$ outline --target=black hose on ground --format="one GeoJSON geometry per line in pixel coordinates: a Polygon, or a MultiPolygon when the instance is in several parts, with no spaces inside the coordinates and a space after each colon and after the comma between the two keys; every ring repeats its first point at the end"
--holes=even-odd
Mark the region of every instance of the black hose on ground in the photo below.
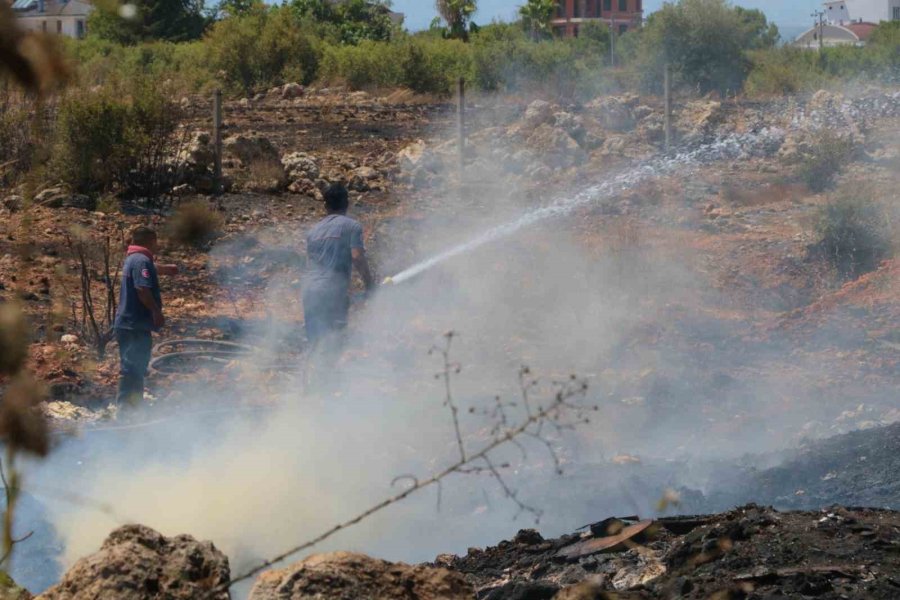
{"type": "Polygon", "coordinates": [[[150,363],[151,370],[163,373],[179,373],[178,369],[171,366],[173,362],[184,360],[211,362],[224,365],[238,359],[259,352],[258,348],[248,345],[225,341],[190,338],[183,339],[172,339],[164,341],[154,347],[153,352],[155,356],[150,363]],[[164,350],[173,347],[194,347],[199,349],[191,350],[184,350],[165,353],[164,350]]]}

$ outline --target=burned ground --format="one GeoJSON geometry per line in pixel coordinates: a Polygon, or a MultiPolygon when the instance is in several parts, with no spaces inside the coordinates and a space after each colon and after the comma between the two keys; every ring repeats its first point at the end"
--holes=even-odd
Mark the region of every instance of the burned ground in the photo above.
{"type": "Polygon", "coordinates": [[[547,541],[534,531],[521,531],[515,539],[483,550],[472,549],[463,557],[441,556],[437,563],[462,572],[475,587],[478,599],[499,598],[533,599],[565,597],[561,590],[571,587],[582,590],[585,598],[603,598],[603,590],[622,598],[702,598],[757,599],[775,597],[858,598],[894,598],[900,588],[900,565],[891,552],[900,542],[898,514],[887,511],[837,508],[814,512],[779,512],[753,504],[714,516],[668,519],[661,519],[629,541],[591,552],[588,542],[601,542],[605,539],[589,532],[547,541]],[[585,548],[581,553],[571,551],[579,543],[585,548]]]}
{"type": "MultiPolygon", "coordinates": [[[[496,393],[516,393],[515,384],[497,390],[498,372],[514,372],[523,362],[557,379],[574,371],[588,379],[600,412],[590,427],[572,433],[572,452],[564,452],[564,483],[549,483],[545,457],[516,471],[521,490],[569,529],[610,512],[651,515],[667,488],[680,491],[682,513],[707,513],[753,501],[783,509],[816,509],[833,504],[896,507],[893,428],[879,429],[900,418],[893,397],[898,377],[896,264],[890,260],[856,281],[844,282],[811,254],[816,214],[829,196],[812,193],[798,178],[790,155],[809,145],[802,133],[787,137],[778,153],[688,165],[479,250],[412,283],[401,313],[357,310],[353,318],[375,320],[384,330],[363,339],[343,358],[348,370],[361,374],[354,389],[390,398],[401,381],[425,398],[435,389],[418,381],[432,374],[423,352],[448,327],[462,327],[459,356],[468,382],[460,402],[468,407],[496,393]],[[866,430],[822,443],[806,442],[862,428],[866,430]]],[[[322,180],[354,181],[354,214],[363,222],[372,256],[381,275],[392,274],[477,232],[621,173],[660,151],[658,100],[624,97],[575,108],[522,102],[476,102],[464,182],[457,181],[450,107],[405,98],[376,98],[333,90],[290,101],[266,99],[228,103],[226,136],[265,137],[282,157],[300,151],[315,159],[319,174],[289,192],[247,192],[254,168],[233,157],[225,166],[234,189],[215,200],[184,189],[185,198],[206,202],[224,217],[223,237],[199,250],[169,246],[162,259],[182,264],[183,272],[165,284],[170,337],[226,339],[267,346],[284,362],[302,362],[300,288],[304,230],[324,213],[317,195],[322,180]]],[[[709,519],[691,533],[664,532],[641,548],[569,563],[552,558],[570,539],[543,541],[534,535],[446,563],[467,574],[480,589],[512,586],[494,597],[547,597],[562,585],[599,575],[607,588],[625,589],[666,568],[661,580],[634,594],[658,595],[672,585],[686,598],[732,589],[735,598],[776,593],[889,598],[895,514],[882,512],[783,513],[750,508],[709,519]],[[716,559],[687,574],[675,574],[705,552],[716,559]],[[876,561],[885,560],[884,578],[873,577],[876,561]]],[[[71,207],[36,207],[24,214],[8,201],[6,235],[0,243],[0,293],[22,295],[36,326],[31,365],[54,393],[46,411],[64,428],[74,421],[104,421],[116,376],[114,356],[98,362],[83,340],[63,342],[76,274],[63,240],[72,223],[82,225],[96,242],[140,221],[166,226],[163,214],[104,214],[71,207]],[[23,271],[18,256],[26,241],[37,249],[23,271]]],[[[231,364],[198,367],[191,383],[182,374],[156,375],[150,384],[156,404],[146,420],[176,415],[180,409],[265,410],[277,402],[286,368],[250,374],[231,364]]],[[[689,148],[725,136],[777,127],[845,100],[819,96],[798,107],[787,101],[761,105],[694,100],[679,107],[679,135],[689,148]]],[[[848,164],[837,185],[851,191],[866,181],[884,196],[895,187],[897,122],[889,116],[869,117],[870,102],[849,103],[851,117],[865,133],[862,159],[848,164]]],[[[206,102],[189,98],[190,130],[205,129],[206,102]]]]}

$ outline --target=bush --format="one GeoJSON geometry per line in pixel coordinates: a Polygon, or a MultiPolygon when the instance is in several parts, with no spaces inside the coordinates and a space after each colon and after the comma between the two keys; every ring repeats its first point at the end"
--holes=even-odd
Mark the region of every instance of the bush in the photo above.
{"type": "Polygon", "coordinates": [[[32,143],[30,126],[31,122],[30,115],[24,96],[18,95],[5,86],[0,89],[0,184],[4,183],[8,184],[15,181],[19,175],[27,171],[30,165],[32,143]]]}
{"type": "Polygon", "coordinates": [[[133,46],[125,46],[95,38],[83,40],[66,40],[66,52],[78,66],[78,74],[82,84],[88,86],[108,84],[114,81],[143,78],[170,82],[172,91],[187,93],[210,90],[214,86],[215,76],[208,64],[208,50],[203,42],[172,43],[168,42],[148,42],[133,46]]]}
{"type": "Polygon", "coordinates": [[[118,175],[127,169],[128,153],[126,138],[128,107],[111,90],[93,91],[77,90],[63,99],[60,106],[57,127],[57,148],[51,163],[51,172],[78,192],[93,194],[112,189],[118,175]]]}
{"type": "Polygon", "coordinates": [[[891,234],[885,224],[885,211],[869,197],[841,196],[834,199],[821,209],[818,219],[817,230],[819,241],[814,248],[816,253],[825,259],[835,268],[842,279],[852,279],[877,268],[880,262],[892,254],[891,234]]]}
{"type": "Polygon", "coordinates": [[[355,89],[364,89],[384,87],[405,87],[420,93],[448,94],[452,91],[454,82],[460,77],[468,74],[471,63],[469,46],[457,40],[446,40],[425,36],[414,36],[387,42],[362,41],[358,46],[329,45],[325,47],[320,74],[322,81],[343,82],[355,89]]]}
{"type": "Polygon", "coordinates": [[[201,201],[185,203],[179,207],[169,223],[168,230],[170,239],[179,244],[196,247],[201,247],[208,244],[218,236],[224,223],[222,217],[207,204],[201,201]]]}
{"type": "Polygon", "coordinates": [[[804,155],[800,163],[800,176],[812,192],[819,193],[832,187],[837,176],[852,157],[855,147],[853,140],[848,137],[829,131],[822,131],[811,143],[811,151],[804,155]]]}
{"type": "Polygon", "coordinates": [[[129,195],[156,198],[171,189],[176,175],[170,161],[177,149],[176,133],[181,117],[180,111],[165,88],[144,79],[125,86],[111,86],[95,90],[75,89],[61,100],[56,135],[56,150],[50,164],[51,173],[78,193],[94,195],[115,190],[129,195]]]}
{"type": "Polygon", "coordinates": [[[818,54],[802,49],[787,47],[777,49],[758,51],[750,55],[753,66],[745,85],[745,91],[751,95],[784,95],[820,89],[828,84],[829,76],[822,70],[818,54]]]}
{"type": "Polygon", "coordinates": [[[777,28],[767,22],[762,12],[732,6],[725,0],[680,0],[665,5],[650,16],[641,36],[636,66],[643,74],[643,84],[646,89],[660,91],[664,63],[670,63],[676,83],[698,90],[702,93],[717,91],[722,94],[741,90],[751,66],[747,55],[750,51],[773,47],[778,37],[777,28]]]}
{"type": "Polygon", "coordinates": [[[310,28],[297,20],[289,8],[282,7],[273,9],[259,8],[244,16],[228,18],[215,24],[204,39],[210,65],[221,77],[226,88],[232,92],[245,94],[289,82],[311,83],[317,76],[321,51],[319,39],[310,28]]]}

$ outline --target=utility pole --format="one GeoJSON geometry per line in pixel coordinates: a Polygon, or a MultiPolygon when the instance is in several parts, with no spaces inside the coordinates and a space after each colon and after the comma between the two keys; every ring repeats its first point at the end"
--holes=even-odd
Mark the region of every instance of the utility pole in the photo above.
{"type": "Polygon", "coordinates": [[[824,47],[824,18],[826,14],[825,11],[820,10],[812,13],[811,15],[816,21],[815,26],[816,26],[819,50],[821,52],[824,47]]]}

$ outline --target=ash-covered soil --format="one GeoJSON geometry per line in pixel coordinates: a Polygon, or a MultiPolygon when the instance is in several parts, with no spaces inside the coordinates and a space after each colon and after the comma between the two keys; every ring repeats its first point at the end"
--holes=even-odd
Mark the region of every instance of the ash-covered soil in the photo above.
{"type": "Polygon", "coordinates": [[[897,476],[900,471],[900,425],[894,425],[858,431],[823,440],[809,442],[786,454],[778,466],[760,470],[740,469],[733,471],[733,478],[711,495],[714,502],[720,503],[739,498],[751,499],[786,509],[809,509],[834,504],[894,509],[900,506],[900,483],[897,476]]]}
{"type": "Polygon", "coordinates": [[[463,573],[476,589],[478,599],[622,598],[759,599],[779,597],[835,599],[852,598],[890,599],[900,594],[900,514],[888,511],[837,508],[808,512],[781,512],[751,504],[719,515],[657,520],[639,536],[604,550],[591,551],[591,543],[602,547],[603,532],[567,536],[546,541],[534,530],[523,530],[513,539],[485,549],[472,548],[465,556],[440,556],[435,563],[463,573]],[[572,554],[578,543],[585,551],[572,554]]]}

